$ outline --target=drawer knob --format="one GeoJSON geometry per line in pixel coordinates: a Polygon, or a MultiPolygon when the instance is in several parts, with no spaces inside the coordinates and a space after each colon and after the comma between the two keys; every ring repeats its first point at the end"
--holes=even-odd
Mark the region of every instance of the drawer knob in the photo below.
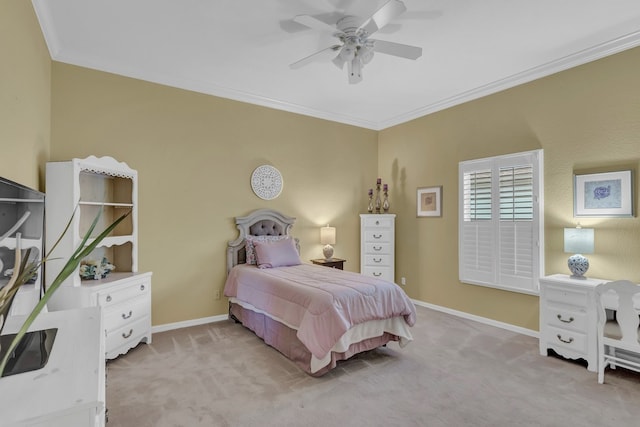
{"type": "Polygon", "coordinates": [[[107,295],[106,300],[106,302],[110,302],[112,301],[112,297],[109,295],[107,295]]]}
{"type": "Polygon", "coordinates": [[[559,320],[564,323],[570,323],[574,321],[574,319],[575,318],[571,317],[567,320],[568,319],[563,319],[561,314],[558,314],[557,316],[558,320],[559,320]]]}
{"type": "Polygon", "coordinates": [[[380,277],[382,274],[383,273],[373,272],[373,276],[378,277],[380,277]]]}
{"type": "Polygon", "coordinates": [[[132,334],[133,333],[133,329],[130,329],[129,333],[128,334],[122,333],[122,337],[125,339],[129,338],[132,334]]]}
{"type": "Polygon", "coordinates": [[[143,291],[145,290],[145,288],[144,284],[141,284],[140,286],[140,290],[143,291]]]}
{"type": "Polygon", "coordinates": [[[375,224],[378,225],[380,224],[378,220],[377,219],[375,224]]]}
{"type": "Polygon", "coordinates": [[[382,249],[382,247],[378,247],[374,246],[373,249],[376,251],[381,251],[382,249]]]}
{"type": "Polygon", "coordinates": [[[382,259],[379,259],[373,258],[373,260],[375,263],[379,263],[382,262],[382,259]]]}
{"type": "Polygon", "coordinates": [[[383,236],[382,235],[378,235],[374,234],[373,237],[373,238],[378,239],[379,239],[383,236]]]}
{"type": "Polygon", "coordinates": [[[122,313],[122,319],[129,319],[132,315],[132,311],[130,310],[128,314],[128,315],[124,313],[122,313]]]}
{"type": "Polygon", "coordinates": [[[562,337],[559,333],[557,336],[558,340],[564,343],[570,344],[571,343],[574,341],[573,337],[571,337],[567,340],[562,338],[562,337]]]}

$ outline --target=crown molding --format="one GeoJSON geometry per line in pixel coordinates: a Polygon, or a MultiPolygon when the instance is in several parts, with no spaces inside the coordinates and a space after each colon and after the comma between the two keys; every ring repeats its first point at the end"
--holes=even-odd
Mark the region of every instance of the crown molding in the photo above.
{"type": "Polygon", "coordinates": [[[444,99],[420,108],[377,123],[377,130],[382,130],[400,124],[458,105],[511,88],[563,71],[631,49],[640,45],[640,30],[600,44],[529,69],[444,99]]]}
{"type": "MultiPolygon", "coordinates": [[[[289,112],[377,131],[391,127],[452,107],[563,71],[636,47],[640,45],[640,30],[615,39],[554,60],[478,87],[429,104],[400,115],[379,121],[372,121],[357,117],[312,108],[278,99],[257,95],[236,89],[188,79],[178,79],[173,76],[164,75],[156,70],[143,70],[133,69],[121,64],[107,63],[97,58],[78,58],[59,49],[54,35],[46,39],[53,60],[92,69],[124,76],[167,86],[196,92],[289,112]]],[[[45,34],[55,34],[49,31],[44,31],[45,34]]],[[[47,24],[41,21],[41,26],[47,24]]]]}

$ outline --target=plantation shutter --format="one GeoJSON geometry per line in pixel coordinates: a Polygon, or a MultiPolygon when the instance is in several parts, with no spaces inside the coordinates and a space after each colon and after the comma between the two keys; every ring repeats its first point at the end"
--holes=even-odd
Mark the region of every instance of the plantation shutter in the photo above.
{"type": "Polygon", "coordinates": [[[460,264],[460,276],[486,282],[491,281],[495,274],[495,266],[491,256],[495,250],[494,246],[492,216],[492,174],[491,169],[486,169],[486,165],[478,164],[479,169],[472,168],[468,171],[463,172],[463,187],[462,191],[463,199],[463,219],[461,232],[462,238],[460,249],[463,255],[460,264]]]}
{"type": "Polygon", "coordinates": [[[535,151],[518,154],[470,161],[460,163],[459,275],[462,282],[536,293],[538,280],[542,266],[542,222],[539,214],[541,203],[540,195],[542,151],[535,151]]]}
{"type": "Polygon", "coordinates": [[[508,283],[515,287],[529,289],[533,285],[532,281],[537,279],[534,275],[533,265],[537,243],[534,238],[533,205],[533,168],[531,164],[503,167],[499,167],[499,190],[500,218],[499,224],[500,260],[500,265],[498,283],[508,283]]]}

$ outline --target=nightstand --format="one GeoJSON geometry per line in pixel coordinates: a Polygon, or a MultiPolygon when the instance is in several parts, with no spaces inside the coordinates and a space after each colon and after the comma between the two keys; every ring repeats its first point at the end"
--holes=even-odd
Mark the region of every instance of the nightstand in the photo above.
{"type": "Polygon", "coordinates": [[[565,358],[587,360],[587,370],[597,372],[598,349],[597,344],[597,314],[595,294],[596,286],[609,280],[589,278],[581,280],[572,278],[562,273],[540,278],[540,324],[539,331],[540,354],[546,356],[549,348],[565,358]]]}
{"type": "Polygon", "coordinates": [[[329,267],[338,269],[343,270],[343,265],[346,261],[345,259],[335,258],[330,258],[328,259],[313,259],[310,261],[314,264],[329,267]]]}

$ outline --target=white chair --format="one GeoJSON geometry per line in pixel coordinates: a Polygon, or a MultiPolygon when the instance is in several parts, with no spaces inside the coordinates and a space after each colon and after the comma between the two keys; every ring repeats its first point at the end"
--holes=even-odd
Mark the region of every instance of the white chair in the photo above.
{"type": "Polygon", "coordinates": [[[640,372],[640,344],[639,340],[640,306],[640,286],[625,280],[599,284],[595,289],[598,311],[598,381],[601,385],[604,381],[604,372],[607,365],[614,369],[620,367],[640,372]],[[638,294],[635,305],[634,298],[638,294]],[[607,315],[608,311],[614,315],[607,315]]]}

